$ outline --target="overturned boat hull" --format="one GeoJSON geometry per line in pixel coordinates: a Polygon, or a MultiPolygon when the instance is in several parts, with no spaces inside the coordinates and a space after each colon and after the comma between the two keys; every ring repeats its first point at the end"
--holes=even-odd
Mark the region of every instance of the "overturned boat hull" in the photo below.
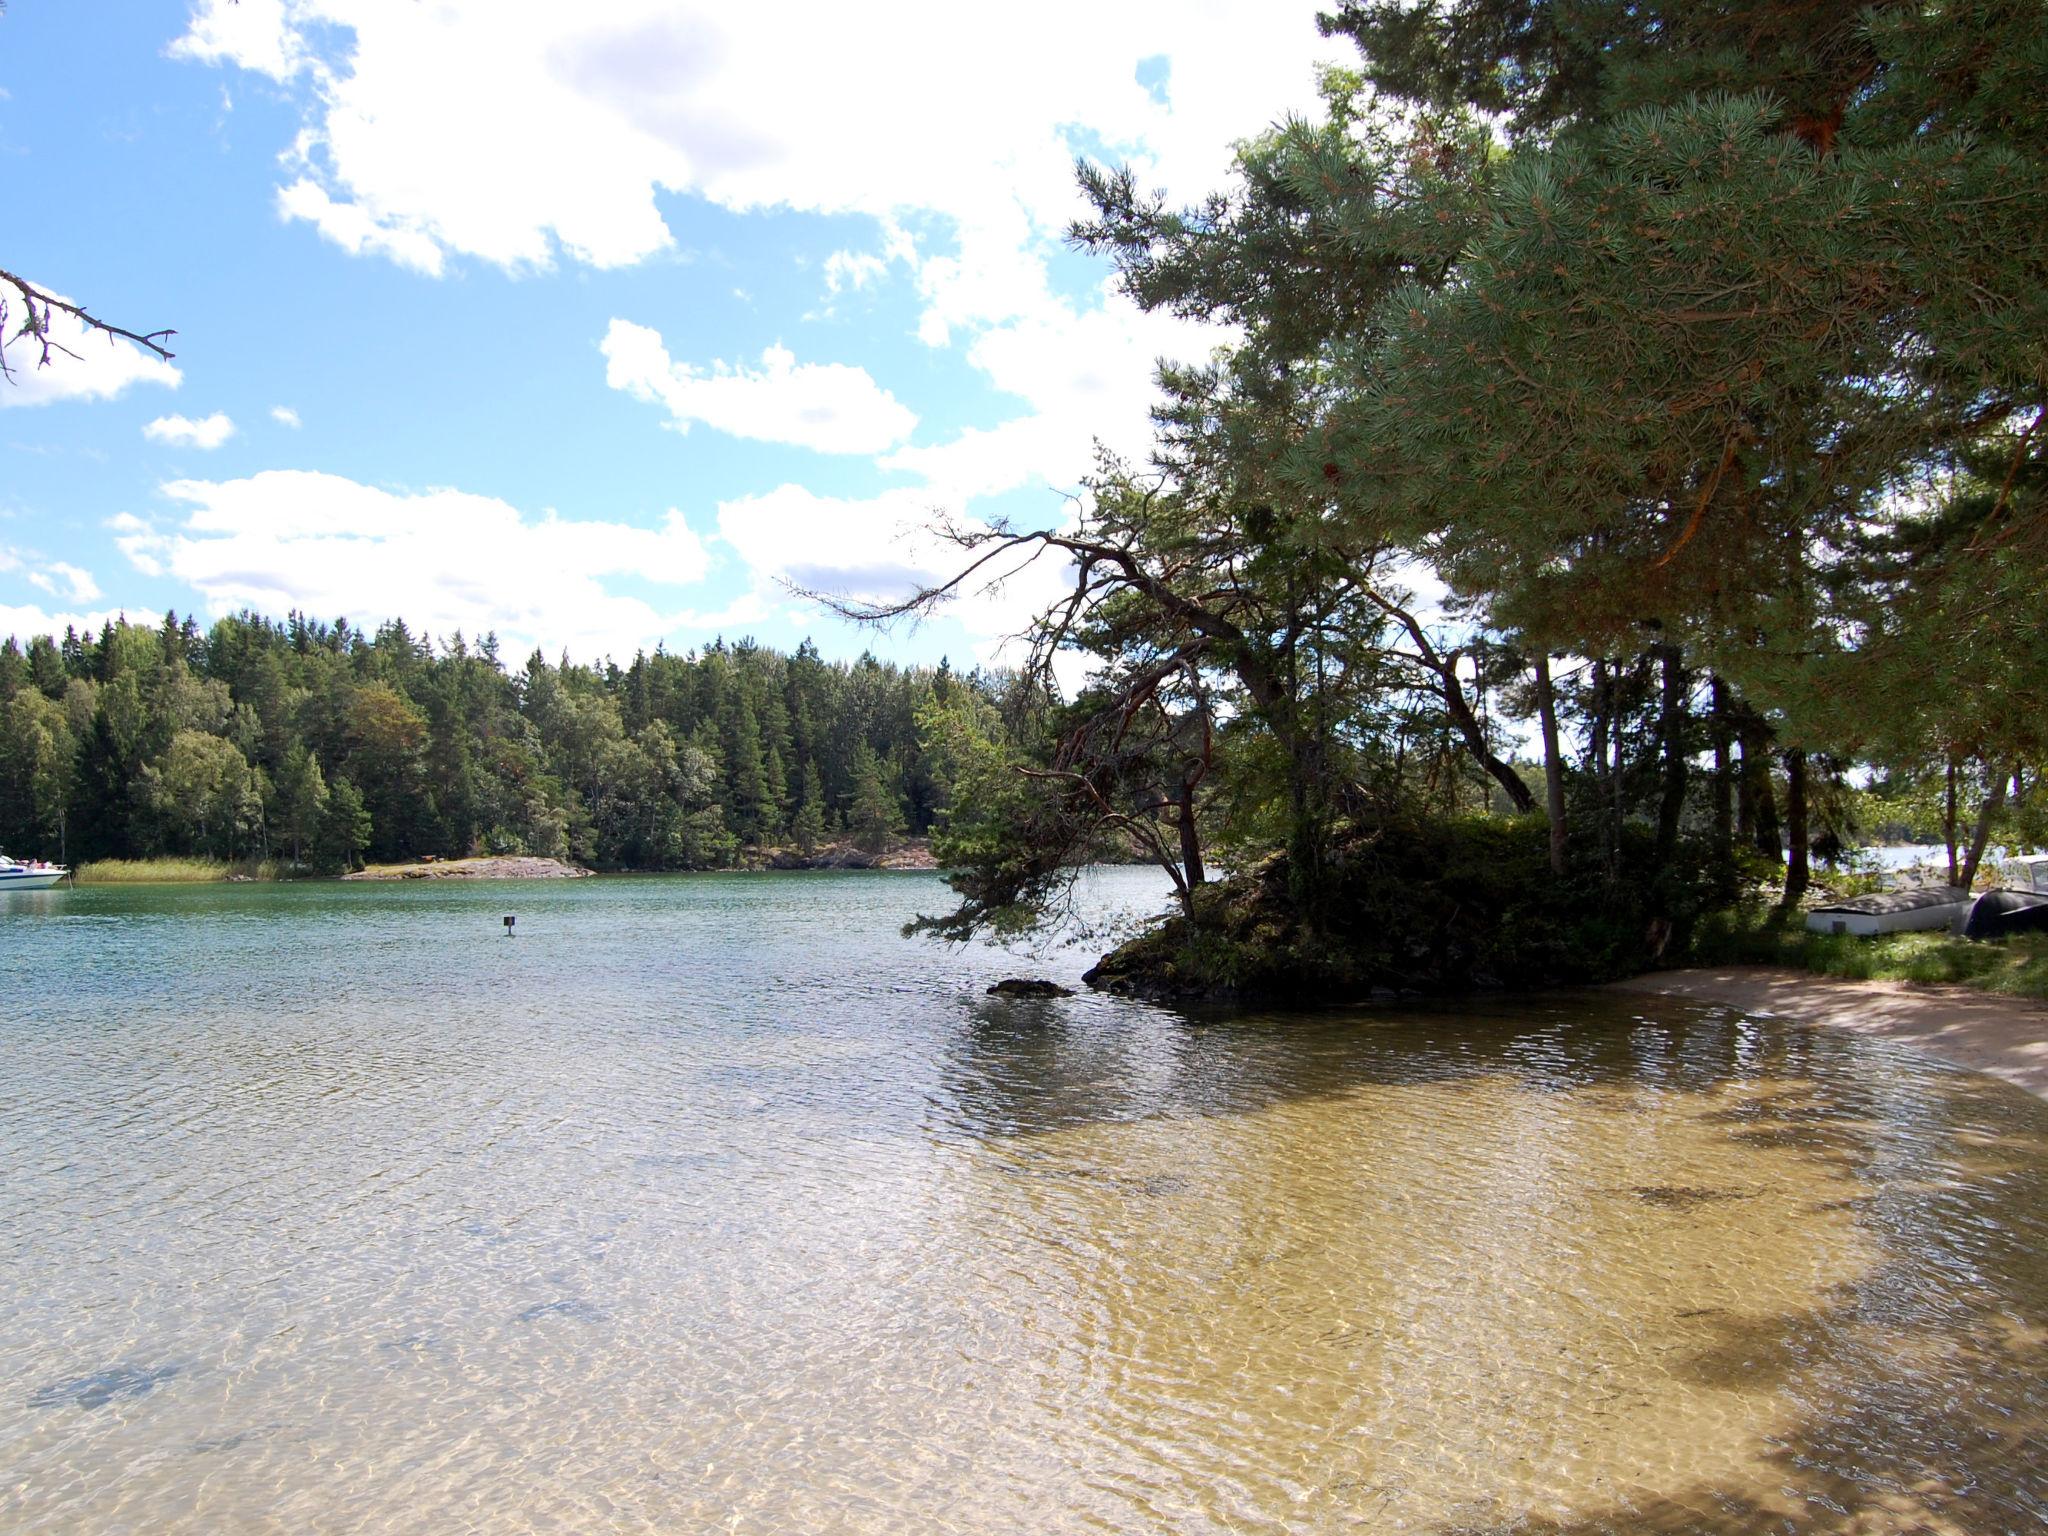
{"type": "Polygon", "coordinates": [[[1806,915],[1806,926],[1815,932],[1869,936],[1886,933],[1947,928],[1962,920],[1971,908],[1968,893],[1952,886],[1930,886],[1875,894],[1816,907],[1806,915]]]}
{"type": "Polygon", "coordinates": [[[1977,898],[1970,911],[1964,927],[1965,936],[1972,939],[1999,938],[2022,932],[2048,932],[2048,892],[2003,888],[1992,890],[1977,898]]]}

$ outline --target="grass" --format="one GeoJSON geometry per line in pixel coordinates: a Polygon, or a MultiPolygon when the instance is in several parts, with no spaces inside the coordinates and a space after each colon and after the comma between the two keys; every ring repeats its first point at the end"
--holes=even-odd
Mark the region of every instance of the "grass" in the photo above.
{"type": "Polygon", "coordinates": [[[1994,994],[2048,1001],[2048,934],[2023,934],[1991,942],[1965,940],[1943,932],[1900,933],[1870,937],[1816,933],[1799,926],[1772,927],[1761,910],[1748,909],[1711,918],[1694,940],[1690,956],[1695,963],[1774,963],[1838,978],[1958,985],[1994,994]]]}
{"type": "Polygon", "coordinates": [[[232,862],[192,857],[160,857],[134,860],[116,859],[95,861],[80,865],[75,874],[76,884],[87,885],[220,882],[233,876],[261,880],[278,879],[280,867],[277,861],[248,859],[232,862]]]}

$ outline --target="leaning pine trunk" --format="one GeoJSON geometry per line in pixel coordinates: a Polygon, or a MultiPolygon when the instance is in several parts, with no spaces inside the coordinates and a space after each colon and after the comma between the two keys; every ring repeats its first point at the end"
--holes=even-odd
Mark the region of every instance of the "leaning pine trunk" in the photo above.
{"type": "Polygon", "coordinates": [[[1547,652],[1539,651],[1534,660],[1535,679],[1544,754],[1546,805],[1549,821],[1549,863],[1553,873],[1562,876],[1566,868],[1567,831],[1563,771],[1554,691],[1547,652]]]}
{"type": "Polygon", "coordinates": [[[1976,822],[1966,860],[1957,883],[1965,890],[1972,889],[1988,841],[1991,825],[2003,807],[2011,777],[2018,771],[2017,767],[1994,776],[1990,791],[1983,802],[1976,822]]]}
{"type": "Polygon", "coordinates": [[[1180,853],[1187,894],[1186,904],[1189,915],[1193,915],[1192,890],[1206,881],[1194,803],[1194,785],[1184,782],[1181,786],[1178,812],[1180,853]]]}

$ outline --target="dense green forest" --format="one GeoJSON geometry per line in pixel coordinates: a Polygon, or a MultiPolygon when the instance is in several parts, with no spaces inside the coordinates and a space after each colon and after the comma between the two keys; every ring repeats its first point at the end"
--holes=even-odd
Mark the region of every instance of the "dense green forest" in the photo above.
{"type": "Polygon", "coordinates": [[[852,665],[826,663],[808,643],[789,657],[745,642],[679,657],[657,650],[623,667],[547,663],[537,652],[516,672],[503,666],[494,642],[429,644],[394,620],[373,633],[293,616],[281,624],[244,613],[206,629],[168,614],[160,626],[109,624],[100,634],[0,644],[0,846],[16,854],[87,859],[175,854],[279,857],[322,871],[425,853],[516,852],[563,856],[607,867],[700,869],[730,866],[765,845],[811,849],[838,837],[879,849],[900,833],[924,833],[951,795],[951,764],[924,744],[947,712],[973,712],[1001,731],[1004,711],[1030,707],[1015,679],[892,666],[865,655],[852,665]]]}

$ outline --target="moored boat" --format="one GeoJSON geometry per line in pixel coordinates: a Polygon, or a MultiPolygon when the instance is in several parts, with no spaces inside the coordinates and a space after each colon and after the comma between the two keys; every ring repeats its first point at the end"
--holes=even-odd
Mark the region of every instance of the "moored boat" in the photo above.
{"type": "Polygon", "coordinates": [[[1912,887],[1847,899],[1812,908],[1806,916],[1806,927],[1817,932],[1866,936],[1895,932],[1928,930],[1949,927],[1970,912],[1970,896],[1957,887],[1943,885],[1912,887]]]}
{"type": "Polygon", "coordinates": [[[54,886],[67,877],[70,871],[63,866],[37,861],[24,863],[0,854],[0,891],[45,889],[54,886]]]}

